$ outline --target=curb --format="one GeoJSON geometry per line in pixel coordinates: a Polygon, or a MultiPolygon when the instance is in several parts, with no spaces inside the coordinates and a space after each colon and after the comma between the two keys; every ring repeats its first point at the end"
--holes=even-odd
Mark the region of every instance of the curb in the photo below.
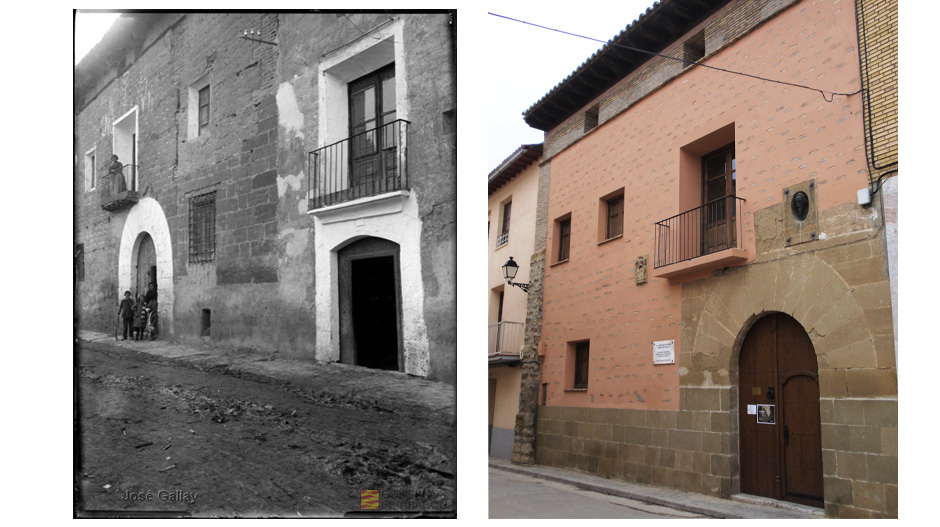
{"type": "Polygon", "coordinates": [[[567,472],[552,467],[512,465],[505,461],[489,459],[489,467],[506,472],[521,474],[541,479],[568,484],[580,489],[638,501],[719,519],[790,518],[822,518],[822,510],[746,495],[736,495],[729,500],[675,490],[616,481],[586,474],[567,472]],[[713,505],[701,503],[720,499],[713,505]]]}

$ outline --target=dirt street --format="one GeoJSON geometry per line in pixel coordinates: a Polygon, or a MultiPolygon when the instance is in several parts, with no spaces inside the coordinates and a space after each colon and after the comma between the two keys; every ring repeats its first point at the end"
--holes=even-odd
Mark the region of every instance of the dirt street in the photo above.
{"type": "Polygon", "coordinates": [[[367,393],[337,394],[329,390],[329,378],[322,375],[307,383],[279,380],[222,367],[204,367],[98,343],[82,344],[76,381],[76,515],[113,511],[125,515],[153,515],[165,512],[198,516],[257,517],[340,516],[351,511],[361,515],[361,491],[378,490],[379,511],[454,511],[456,506],[456,433],[453,413],[399,404],[387,398],[378,402],[367,393]]]}

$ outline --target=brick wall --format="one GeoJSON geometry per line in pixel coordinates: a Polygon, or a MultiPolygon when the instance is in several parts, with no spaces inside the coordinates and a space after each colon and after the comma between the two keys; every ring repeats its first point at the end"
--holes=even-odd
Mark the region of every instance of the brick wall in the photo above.
{"type": "MultiPolygon", "coordinates": [[[[816,348],[820,370],[826,510],[829,516],[896,517],[896,438],[897,388],[886,259],[877,218],[855,203],[856,191],[867,186],[861,95],[838,96],[692,67],[671,78],[666,64],[636,73],[584,108],[600,103],[602,124],[584,136],[579,114],[547,133],[544,166],[551,166],[551,192],[547,209],[545,247],[552,247],[553,219],[571,213],[571,259],[559,264],[549,253],[545,265],[541,344],[545,351],[541,382],[549,384],[548,405],[538,408],[536,461],[624,479],[725,496],[739,491],[736,353],[751,324],[766,312],[789,312],[805,327],[816,348]],[[654,251],[653,223],[683,211],[681,193],[700,196],[700,189],[681,189],[689,145],[730,126],[736,154],[736,194],[745,200],[741,216],[749,266],[714,270],[683,283],[654,278],[641,285],[634,282],[633,260],[654,251]],[[787,247],[784,234],[783,189],[810,181],[816,182],[820,237],[811,243],[787,247]],[[608,241],[597,239],[602,197],[620,188],[625,190],[624,237],[608,241]],[[587,339],[591,341],[589,389],[580,392],[567,385],[569,343],[587,339]],[[675,339],[677,364],[652,366],[651,342],[675,339]],[[854,397],[870,407],[847,425],[834,416],[854,397]]],[[[840,2],[734,2],[703,26],[708,64],[846,93],[859,90],[854,12],[840,2]]],[[[700,151],[691,170],[700,174],[700,151]]]]}
{"type": "MultiPolygon", "coordinates": [[[[692,30],[684,37],[660,53],[669,57],[684,58],[684,41],[703,29],[705,33],[705,59],[731,44],[777,13],[791,5],[798,0],[744,0],[732,3],[692,30]]],[[[645,65],[584,107],[600,104],[599,123],[603,124],[621,113],[683,72],[686,68],[685,63],[662,57],[652,57],[645,65]]],[[[579,139],[584,135],[584,111],[574,115],[558,127],[546,133],[544,156],[547,160],[579,139]]]]}
{"type": "Polygon", "coordinates": [[[864,87],[868,90],[865,109],[871,126],[866,130],[870,135],[868,146],[873,168],[883,167],[898,162],[898,0],[858,0],[856,4],[858,24],[864,35],[859,45],[862,60],[862,71],[864,87]]]}

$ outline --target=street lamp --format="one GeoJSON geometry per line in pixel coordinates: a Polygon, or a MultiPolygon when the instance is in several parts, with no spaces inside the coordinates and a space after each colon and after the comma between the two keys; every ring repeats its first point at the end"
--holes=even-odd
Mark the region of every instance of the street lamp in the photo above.
{"type": "Polygon", "coordinates": [[[525,292],[527,292],[530,284],[526,283],[515,283],[512,281],[515,277],[518,271],[519,266],[513,259],[512,257],[502,266],[504,277],[507,281],[509,285],[520,287],[525,292]]]}

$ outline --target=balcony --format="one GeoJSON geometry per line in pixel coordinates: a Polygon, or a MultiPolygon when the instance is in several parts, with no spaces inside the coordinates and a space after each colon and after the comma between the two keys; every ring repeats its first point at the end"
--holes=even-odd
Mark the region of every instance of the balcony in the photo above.
{"type": "Polygon", "coordinates": [[[99,194],[100,202],[102,209],[109,211],[115,211],[132,206],[138,202],[139,196],[137,189],[138,183],[136,171],[136,167],[132,165],[127,165],[123,168],[124,172],[115,174],[109,173],[101,177],[99,183],[100,187],[99,194]]]}
{"type": "Polygon", "coordinates": [[[490,363],[507,362],[514,362],[518,361],[522,349],[524,333],[524,323],[503,321],[488,326],[488,355],[490,363]]]}
{"type": "Polygon", "coordinates": [[[743,264],[747,259],[747,252],[743,247],[741,212],[744,199],[731,194],[656,223],[655,228],[655,249],[652,275],[671,279],[724,267],[743,264]]]}
{"type": "Polygon", "coordinates": [[[308,153],[308,210],[312,211],[356,201],[365,201],[370,198],[408,189],[406,158],[407,150],[407,120],[397,120],[308,153]]]}

